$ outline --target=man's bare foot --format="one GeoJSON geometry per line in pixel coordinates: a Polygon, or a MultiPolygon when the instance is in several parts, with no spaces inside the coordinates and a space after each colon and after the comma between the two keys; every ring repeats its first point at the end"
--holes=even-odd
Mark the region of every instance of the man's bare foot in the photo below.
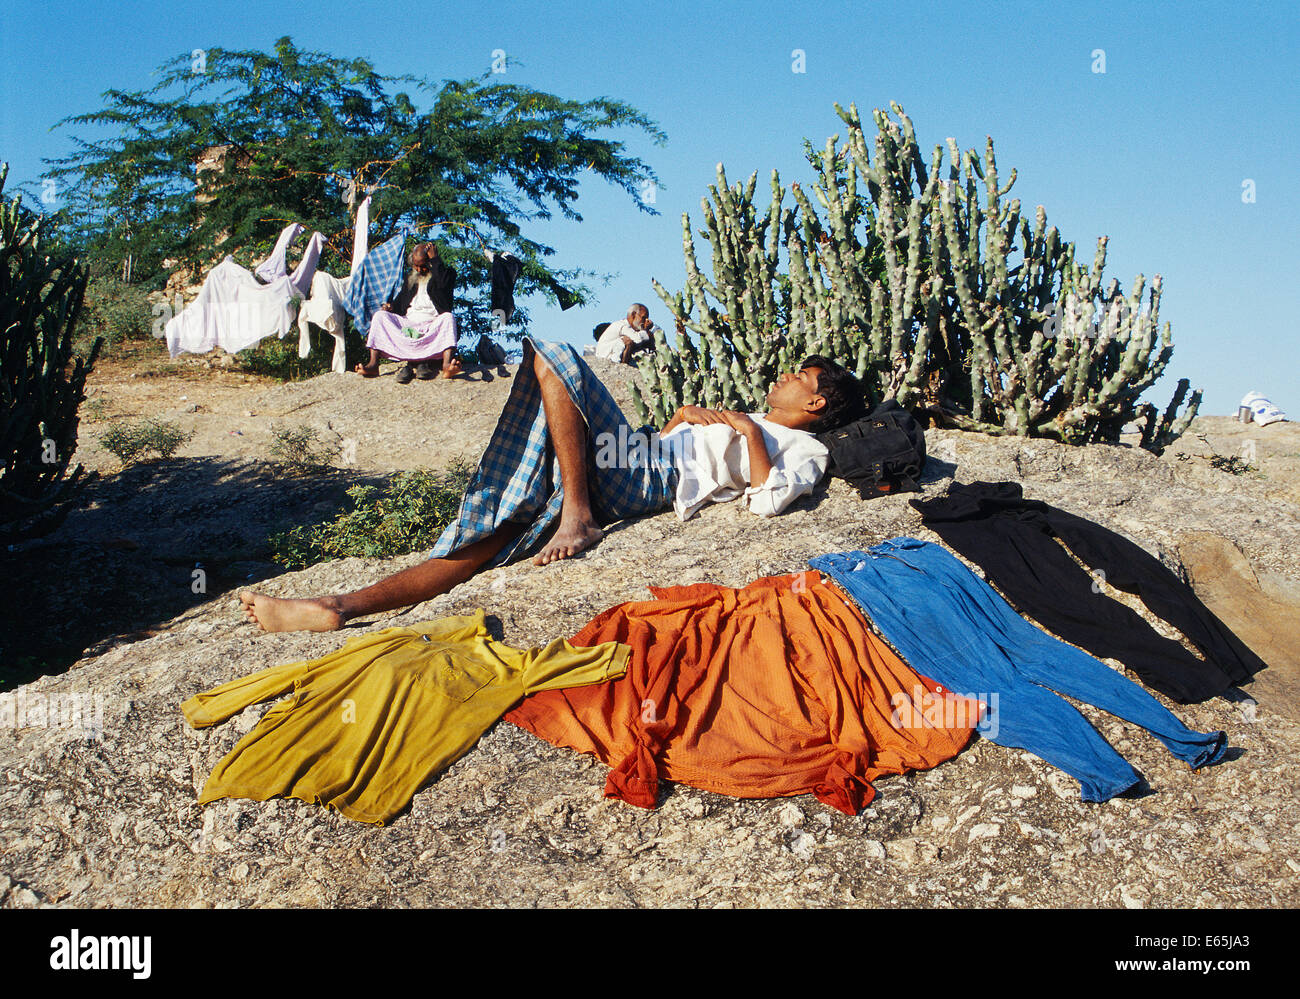
{"type": "Polygon", "coordinates": [[[450,379],[462,373],[462,367],[460,362],[457,358],[453,358],[443,365],[441,376],[443,378],[450,379]]]}
{"type": "Polygon", "coordinates": [[[566,524],[562,518],[559,528],[546,545],[532,560],[535,565],[545,565],[551,562],[574,556],[582,551],[595,545],[603,536],[603,530],[591,520],[578,521],[572,524],[566,524]]]}
{"type": "Polygon", "coordinates": [[[359,363],[354,368],[355,372],[360,374],[364,377],[370,378],[377,377],[379,373],[378,364],[371,368],[359,363]]]}
{"type": "Polygon", "coordinates": [[[344,617],[333,605],[331,599],[291,599],[274,597],[242,589],[238,595],[248,618],[265,632],[299,631],[329,631],[339,629],[344,624],[344,617]]]}

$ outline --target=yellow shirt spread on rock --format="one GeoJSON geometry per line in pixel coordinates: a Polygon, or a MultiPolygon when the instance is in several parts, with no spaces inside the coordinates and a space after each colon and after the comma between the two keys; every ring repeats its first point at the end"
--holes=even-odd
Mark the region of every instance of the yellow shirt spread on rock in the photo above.
{"type": "Polygon", "coordinates": [[[322,658],[270,668],[193,696],[181,706],[186,719],[197,729],[221,722],[248,706],[291,691],[292,695],[274,706],[214,769],[198,802],[202,804],[227,796],[265,800],[278,794],[324,804],[355,820],[384,824],[404,808],[421,785],[463,755],[493,723],[526,695],[537,691],[592,684],[623,676],[629,656],[628,646],[610,642],[585,649],[559,639],[542,648],[519,650],[492,640],[481,609],[471,616],[450,617],[417,626],[388,628],[349,640],[342,648],[322,658]]]}

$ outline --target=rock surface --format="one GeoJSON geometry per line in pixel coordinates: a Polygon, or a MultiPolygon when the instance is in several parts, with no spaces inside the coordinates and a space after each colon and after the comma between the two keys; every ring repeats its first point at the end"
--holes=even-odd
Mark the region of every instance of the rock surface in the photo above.
{"type": "MultiPolygon", "coordinates": [[[[1085,805],[1075,781],[1028,753],[976,739],[958,758],[931,771],[881,779],[873,806],[853,818],[811,799],[737,800],[670,784],[657,811],[645,811],[602,798],[606,767],[501,722],[385,828],[360,824],[301,800],[194,802],[213,766],[268,708],[257,705],[212,730],[192,731],[178,711],[183,699],[237,676],[337,649],[340,634],[261,635],[243,620],[231,592],[191,593],[188,559],[195,550],[248,542],[279,501],[300,518],[329,505],[346,477],[385,470],[382,458],[322,483],[286,483],[254,457],[187,451],[166,469],[172,489],[100,482],[96,508],[78,511],[52,540],[16,553],[72,572],[61,613],[75,613],[75,594],[96,590],[126,600],[111,574],[127,564],[157,565],[145,586],[176,589],[163,614],[127,634],[103,634],[69,669],[21,686],[26,723],[0,720],[0,906],[672,906],[1295,907],[1300,901],[1300,725],[1268,704],[1222,698],[1171,709],[1194,730],[1226,729],[1232,750],[1225,763],[1195,774],[1144,731],[1084,704],[1079,709],[1148,780],[1146,796],[1085,805]],[[80,707],[82,726],[54,725],[52,712],[80,707]]],[[[864,501],[836,481],[777,520],[761,520],[735,505],[712,506],[684,524],[671,513],[615,526],[584,556],[538,569],[526,563],[487,572],[439,599],[357,624],[353,633],[486,608],[506,642],[525,647],[569,635],[610,604],[648,597],[646,585],[703,582],[741,586],[758,576],[797,570],[813,555],[907,534],[933,540],[903,496],[864,501]]],[[[1300,584],[1300,497],[1285,464],[1300,456],[1300,433],[1293,423],[1255,429],[1258,472],[1235,476],[1196,457],[1194,435],[1160,458],[1129,447],[1084,447],[931,430],[924,492],[938,494],[952,481],[1019,479],[1028,493],[1125,533],[1176,570],[1180,535],[1207,530],[1238,545],[1265,588],[1292,594],[1300,584]]],[[[327,376],[269,390],[243,412],[287,412],[370,443],[362,449],[433,467],[482,447],[512,381],[396,384],[327,376]]],[[[420,558],[348,560],[275,576],[259,585],[272,594],[299,595],[358,588],[420,558]]],[[[598,369],[626,406],[629,370],[601,364],[598,369]]],[[[1241,433],[1228,420],[1207,419],[1193,429],[1228,440],[1241,433]]],[[[243,564],[229,571],[230,587],[245,576],[243,564]]]]}

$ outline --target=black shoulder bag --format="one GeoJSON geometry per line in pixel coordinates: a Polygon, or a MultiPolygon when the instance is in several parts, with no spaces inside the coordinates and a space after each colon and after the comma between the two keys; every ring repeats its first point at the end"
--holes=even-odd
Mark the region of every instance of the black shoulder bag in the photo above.
{"type": "Polygon", "coordinates": [[[924,431],[909,412],[892,399],[881,402],[869,415],[835,430],[816,435],[831,453],[828,474],[845,480],[855,487],[863,500],[902,491],[919,492],[918,480],[926,459],[924,431]]]}

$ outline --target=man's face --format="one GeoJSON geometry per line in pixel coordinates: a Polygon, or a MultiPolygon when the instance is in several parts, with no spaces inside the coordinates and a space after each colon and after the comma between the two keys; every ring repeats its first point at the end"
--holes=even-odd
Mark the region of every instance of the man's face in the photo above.
{"type": "Polygon", "coordinates": [[[635,310],[629,313],[628,321],[633,328],[639,331],[645,330],[648,326],[649,319],[648,310],[635,310]]]}
{"type": "Polygon", "coordinates": [[[429,272],[429,258],[427,253],[421,249],[417,249],[413,255],[412,263],[417,273],[424,274],[429,272]]]}
{"type": "Polygon", "coordinates": [[[819,380],[823,372],[820,367],[810,366],[796,372],[789,372],[781,374],[773,385],[766,398],[769,409],[780,408],[802,411],[809,411],[808,404],[814,400],[825,400],[818,391],[819,380]]]}

